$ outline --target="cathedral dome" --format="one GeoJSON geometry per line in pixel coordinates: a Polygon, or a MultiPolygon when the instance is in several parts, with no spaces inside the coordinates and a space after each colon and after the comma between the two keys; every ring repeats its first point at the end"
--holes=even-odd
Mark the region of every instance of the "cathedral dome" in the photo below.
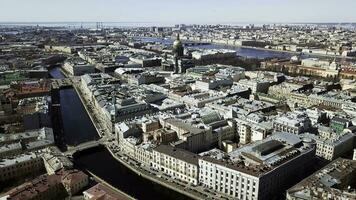
{"type": "Polygon", "coordinates": [[[177,38],[174,42],[173,45],[173,49],[179,49],[183,48],[183,44],[180,39],[179,35],[178,33],[177,38]]]}
{"type": "Polygon", "coordinates": [[[183,46],[182,42],[179,40],[175,40],[173,44],[173,48],[179,48],[183,46]]]}

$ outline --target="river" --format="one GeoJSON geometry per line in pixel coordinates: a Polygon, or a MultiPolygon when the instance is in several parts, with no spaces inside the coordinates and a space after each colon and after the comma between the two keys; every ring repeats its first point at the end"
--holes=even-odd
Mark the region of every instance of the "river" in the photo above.
{"type": "MultiPolygon", "coordinates": [[[[273,51],[261,49],[253,48],[240,47],[223,45],[215,44],[210,44],[208,45],[200,45],[192,47],[188,47],[188,48],[193,49],[230,49],[236,51],[238,56],[249,58],[256,58],[260,59],[271,58],[289,58],[295,54],[290,53],[286,52],[273,51]]],[[[173,44],[173,40],[169,38],[161,38],[137,37],[139,38],[135,38],[144,42],[155,42],[170,46],[173,44]]]]}

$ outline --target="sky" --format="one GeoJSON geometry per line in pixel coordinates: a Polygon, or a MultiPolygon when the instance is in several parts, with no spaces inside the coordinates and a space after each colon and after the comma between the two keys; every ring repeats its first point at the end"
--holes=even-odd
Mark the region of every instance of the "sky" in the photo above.
{"type": "Polygon", "coordinates": [[[356,0],[0,0],[0,22],[105,22],[140,22],[163,23],[274,23],[317,22],[356,22],[356,0]]]}

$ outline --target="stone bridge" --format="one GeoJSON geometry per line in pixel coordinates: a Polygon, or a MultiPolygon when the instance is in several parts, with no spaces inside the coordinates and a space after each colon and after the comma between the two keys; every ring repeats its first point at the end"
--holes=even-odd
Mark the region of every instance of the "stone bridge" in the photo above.
{"type": "Polygon", "coordinates": [[[85,142],[75,146],[71,146],[67,148],[69,149],[65,152],[63,153],[67,156],[72,156],[76,153],[79,152],[96,147],[100,146],[105,144],[106,140],[105,138],[100,138],[102,139],[91,141],[85,142]]]}
{"type": "Polygon", "coordinates": [[[58,89],[70,87],[73,85],[73,82],[71,78],[65,78],[63,79],[50,79],[52,80],[51,84],[51,88],[54,89],[58,89]]]}

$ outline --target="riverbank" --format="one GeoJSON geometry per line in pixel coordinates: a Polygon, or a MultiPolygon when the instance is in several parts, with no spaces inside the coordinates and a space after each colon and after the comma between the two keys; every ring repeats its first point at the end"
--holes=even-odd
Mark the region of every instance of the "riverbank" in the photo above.
{"type": "MultiPolygon", "coordinates": [[[[250,49],[254,49],[268,51],[275,52],[286,53],[294,55],[298,55],[302,54],[303,55],[319,57],[334,58],[345,59],[356,60],[356,58],[354,57],[346,57],[339,55],[330,55],[324,54],[310,53],[298,52],[285,50],[269,49],[264,48],[260,47],[243,46],[239,46],[235,45],[234,47],[240,47],[250,49]]],[[[217,42],[216,44],[218,45],[217,42]]]]}
{"type": "MultiPolygon", "coordinates": [[[[186,191],[188,189],[182,185],[187,183],[175,184],[174,183],[176,182],[172,181],[168,181],[168,176],[167,179],[162,178],[162,174],[160,180],[159,177],[149,172],[149,169],[144,170],[140,170],[135,167],[131,166],[133,165],[129,163],[129,161],[124,161],[125,155],[118,156],[119,152],[115,154],[111,148],[110,147],[106,147],[110,153],[113,157],[115,159],[129,169],[138,175],[150,181],[154,182],[163,186],[170,189],[180,193],[192,199],[199,200],[203,200],[207,198],[203,194],[195,193],[196,194],[186,191]]],[[[126,156],[128,160],[130,159],[126,156]]],[[[131,162],[135,162],[134,160],[131,162]]]]}
{"type": "Polygon", "coordinates": [[[77,83],[73,83],[73,87],[79,97],[79,98],[81,101],[85,109],[88,114],[89,117],[97,132],[100,137],[104,137],[103,130],[100,126],[99,128],[99,123],[97,123],[96,118],[93,117],[91,113],[92,113],[90,108],[90,111],[88,107],[88,103],[83,97],[83,95],[77,87],[80,87],[76,85],[78,84],[77,83]]]}
{"type": "Polygon", "coordinates": [[[121,200],[137,200],[137,199],[120,190],[119,190],[116,188],[112,186],[104,180],[97,176],[92,172],[89,170],[87,170],[87,174],[88,173],[93,177],[96,182],[101,183],[113,190],[121,195],[122,195],[123,199],[121,200]]]}
{"type": "Polygon", "coordinates": [[[143,170],[143,168],[139,169],[139,168],[132,165],[135,161],[129,162],[131,161],[127,160],[121,159],[127,156],[119,152],[114,153],[114,149],[110,148],[116,146],[118,149],[118,144],[114,137],[110,136],[114,134],[108,132],[106,128],[104,134],[104,127],[100,127],[99,122],[100,124],[100,119],[99,113],[96,113],[93,108],[88,108],[88,104],[90,106],[92,105],[85,96],[79,89],[79,85],[76,81],[73,85],[74,88],[82,102],[92,122],[97,129],[98,133],[101,137],[107,137],[109,142],[110,139],[113,142],[105,144],[106,149],[107,149],[115,160],[119,162],[126,167],[136,174],[148,180],[161,185],[167,188],[175,191],[188,197],[192,199],[201,200],[206,199],[206,196],[197,192],[188,192],[186,186],[185,188],[182,182],[181,185],[176,184],[167,180],[165,180],[154,175],[149,172],[149,169],[143,170]]]}
{"type": "MultiPolygon", "coordinates": [[[[309,56],[325,58],[336,58],[341,59],[356,60],[356,58],[354,57],[346,57],[339,55],[332,55],[313,53],[305,53],[293,51],[283,50],[273,49],[269,49],[261,47],[256,47],[241,45],[229,44],[213,42],[206,42],[212,45],[216,45],[221,47],[234,48],[238,48],[256,50],[270,52],[285,54],[290,54],[291,56],[296,55],[300,55],[301,53],[306,56],[308,57],[309,56]]],[[[196,40],[182,40],[184,43],[184,41],[191,42],[202,42],[204,41],[196,40]]],[[[152,37],[145,37],[143,38],[149,38],[158,39],[160,38],[152,37]]],[[[174,42],[172,41],[176,38],[170,38],[171,42],[174,42]]],[[[200,47],[204,48],[204,44],[200,47]]],[[[210,45],[205,45],[208,46],[210,45]]]]}

